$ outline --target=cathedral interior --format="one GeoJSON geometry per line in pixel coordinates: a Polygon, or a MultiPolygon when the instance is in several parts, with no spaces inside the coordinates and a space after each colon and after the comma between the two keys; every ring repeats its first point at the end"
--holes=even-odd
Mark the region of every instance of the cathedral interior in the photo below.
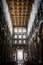
{"type": "Polygon", "coordinates": [[[0,0],[0,63],[5,63],[6,64],[7,63],[13,65],[11,64],[16,65],[23,65],[36,64],[43,63],[43,58],[42,60],[43,54],[43,0],[0,0]]]}

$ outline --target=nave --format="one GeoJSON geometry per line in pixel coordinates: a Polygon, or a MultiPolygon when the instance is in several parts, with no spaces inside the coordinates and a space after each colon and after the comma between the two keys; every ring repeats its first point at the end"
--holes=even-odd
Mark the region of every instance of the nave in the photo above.
{"type": "Polygon", "coordinates": [[[5,64],[10,65],[24,65],[35,64],[39,64],[43,63],[43,58],[42,60],[43,54],[43,0],[0,0],[0,65],[2,64],[7,65],[5,64]]]}

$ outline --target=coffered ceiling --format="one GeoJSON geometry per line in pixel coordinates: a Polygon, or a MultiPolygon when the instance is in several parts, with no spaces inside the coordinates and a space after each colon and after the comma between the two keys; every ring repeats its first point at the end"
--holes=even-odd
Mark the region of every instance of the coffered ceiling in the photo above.
{"type": "MultiPolygon", "coordinates": [[[[10,14],[13,26],[16,27],[27,27],[29,21],[30,15],[32,9],[32,5],[34,1],[35,0],[7,0],[7,2],[10,14]]],[[[9,22],[10,22],[10,21],[9,20],[9,22]]]]}

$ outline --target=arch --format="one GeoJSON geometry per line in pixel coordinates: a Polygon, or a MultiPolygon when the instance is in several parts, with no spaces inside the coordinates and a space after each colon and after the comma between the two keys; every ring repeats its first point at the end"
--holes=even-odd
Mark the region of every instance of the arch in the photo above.
{"type": "Polygon", "coordinates": [[[43,20],[41,20],[39,26],[39,31],[40,43],[40,54],[42,54],[42,57],[40,57],[41,62],[43,63],[43,58],[42,60],[43,54],[43,36],[42,32],[43,26],[43,20]]]}

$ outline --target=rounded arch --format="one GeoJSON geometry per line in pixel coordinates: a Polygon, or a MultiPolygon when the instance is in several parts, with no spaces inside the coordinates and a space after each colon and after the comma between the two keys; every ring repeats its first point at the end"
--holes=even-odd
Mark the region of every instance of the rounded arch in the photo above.
{"type": "Polygon", "coordinates": [[[40,54],[42,54],[42,58],[40,55],[40,59],[43,64],[43,58],[42,60],[43,56],[43,32],[42,34],[43,28],[43,20],[41,20],[39,26],[39,31],[40,43],[40,54]]]}

